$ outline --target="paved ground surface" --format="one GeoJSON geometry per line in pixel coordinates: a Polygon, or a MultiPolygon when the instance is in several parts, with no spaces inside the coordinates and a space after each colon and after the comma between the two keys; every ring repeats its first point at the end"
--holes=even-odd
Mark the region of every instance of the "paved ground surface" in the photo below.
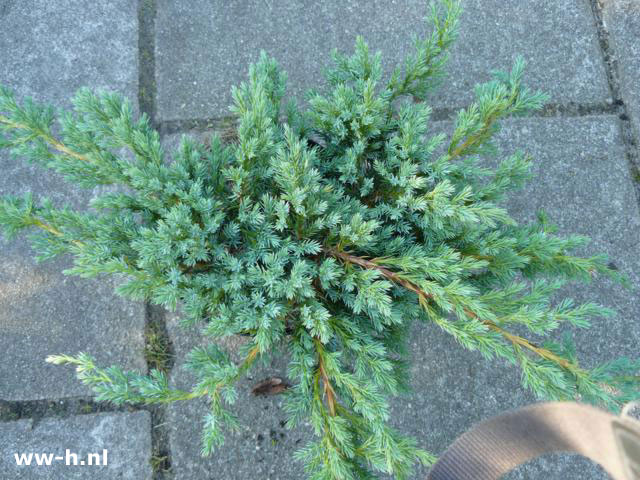
{"type": "MultiPolygon", "coordinates": [[[[291,460],[291,453],[310,436],[306,428],[287,432],[280,423],[285,419],[279,397],[253,398],[248,394],[252,384],[268,376],[285,376],[285,358],[259,366],[241,386],[238,406],[245,429],[227,440],[227,449],[205,460],[199,456],[199,424],[207,405],[195,403],[172,406],[166,410],[120,409],[94,404],[69,370],[44,364],[46,354],[89,350],[103,363],[146,369],[145,346],[153,329],[168,335],[176,355],[170,379],[177,386],[189,381],[181,371],[184,353],[198,341],[197,331],[187,332],[178,327],[178,318],[112,295],[113,283],[72,278],[60,274],[68,259],[36,266],[22,238],[0,247],[0,479],[116,478],[193,480],[254,478],[291,480],[301,478],[299,465],[291,460]],[[16,467],[13,452],[64,454],[65,447],[81,456],[108,448],[109,467],[16,467]]],[[[588,366],[619,355],[637,355],[640,342],[640,234],[638,148],[640,119],[640,0],[566,0],[562,2],[466,0],[460,39],[451,57],[451,80],[432,98],[438,130],[448,130],[456,109],[467,104],[473,84],[486,80],[489,70],[508,67],[518,53],[529,62],[528,83],[551,93],[551,105],[539,116],[507,122],[501,135],[502,150],[525,149],[535,157],[537,178],[509,206],[514,216],[525,221],[543,207],[564,232],[580,232],[594,238],[585,252],[608,252],[613,265],[631,278],[632,288],[624,291],[604,281],[565,290],[577,300],[592,299],[617,309],[618,316],[579,334],[580,354],[588,366]]],[[[84,85],[120,90],[132,99],[137,109],[149,113],[170,147],[183,132],[197,136],[228,115],[230,87],[243,79],[248,65],[265,48],[289,71],[291,95],[300,98],[319,78],[332,48],[350,51],[356,34],[363,34],[373,49],[382,51],[387,71],[411,48],[411,34],[424,34],[425,0],[311,1],[250,0],[240,2],[155,0],[80,1],[4,0],[0,4],[0,82],[13,88],[19,96],[29,95],[65,108],[75,90],[84,85]]],[[[404,431],[415,435],[426,448],[438,453],[476,421],[535,400],[519,386],[518,372],[502,364],[489,364],[462,349],[434,327],[416,326],[412,344],[414,394],[393,401],[393,422],[404,431]]],[[[48,173],[1,154],[0,194],[28,191],[81,208],[96,192],[80,191],[48,173]]],[[[579,457],[559,455],[537,460],[509,474],[508,479],[607,479],[598,467],[579,457]]]]}

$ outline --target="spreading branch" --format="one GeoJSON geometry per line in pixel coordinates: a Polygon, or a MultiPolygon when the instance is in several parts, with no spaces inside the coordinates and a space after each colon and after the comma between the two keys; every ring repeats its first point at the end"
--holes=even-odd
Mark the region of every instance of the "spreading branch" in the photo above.
{"type": "MultiPolygon", "coordinates": [[[[86,156],[74,151],[46,132],[38,131],[37,135],[59,152],[82,161],[85,162],[91,163],[91,160],[86,156]]],[[[11,128],[21,130],[32,131],[33,129],[26,125],[16,122],[11,121],[10,119],[0,114],[0,123],[6,125],[11,128]]]]}
{"type": "MultiPolygon", "coordinates": [[[[549,360],[577,374],[584,373],[584,371],[572,363],[565,359],[560,357],[547,349],[537,346],[528,340],[520,336],[510,333],[489,320],[480,319],[475,313],[468,309],[464,309],[466,314],[478,320],[492,330],[497,332],[514,345],[518,345],[527,349],[544,359],[549,360]]],[[[415,293],[424,301],[428,301],[433,299],[433,295],[425,292],[412,282],[405,279],[396,273],[384,267],[379,265],[373,261],[332,248],[326,248],[325,252],[334,257],[338,258],[347,263],[354,264],[366,269],[378,270],[385,277],[395,283],[415,293]]]]}

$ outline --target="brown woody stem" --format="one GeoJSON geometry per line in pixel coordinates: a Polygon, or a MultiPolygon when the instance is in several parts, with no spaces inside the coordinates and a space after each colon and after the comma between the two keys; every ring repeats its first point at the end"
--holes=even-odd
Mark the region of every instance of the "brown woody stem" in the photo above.
{"type": "Polygon", "coordinates": [[[328,376],[324,365],[323,354],[324,349],[320,341],[316,338],[314,338],[314,343],[318,352],[318,370],[323,381],[324,388],[324,392],[326,396],[327,400],[327,404],[329,409],[329,413],[332,417],[336,415],[336,395],[328,376]]]}
{"type": "MultiPolygon", "coordinates": [[[[58,230],[50,225],[47,224],[36,218],[33,218],[33,225],[34,225],[56,236],[61,236],[64,234],[58,230]]],[[[85,245],[82,242],[75,240],[70,241],[77,246],[82,247],[85,245]]]]}

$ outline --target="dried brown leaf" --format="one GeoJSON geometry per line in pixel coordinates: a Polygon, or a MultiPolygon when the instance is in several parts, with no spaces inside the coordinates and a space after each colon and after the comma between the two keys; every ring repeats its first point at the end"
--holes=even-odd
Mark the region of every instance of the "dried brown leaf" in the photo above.
{"type": "Polygon", "coordinates": [[[252,389],[252,393],[257,396],[258,395],[274,395],[279,394],[288,389],[290,385],[288,383],[277,377],[272,377],[264,380],[256,384],[252,389]]]}

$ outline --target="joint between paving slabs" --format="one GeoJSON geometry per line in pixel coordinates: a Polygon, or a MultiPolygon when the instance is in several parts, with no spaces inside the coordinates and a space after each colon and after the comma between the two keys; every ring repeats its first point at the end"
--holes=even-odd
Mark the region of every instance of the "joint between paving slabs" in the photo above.
{"type": "Polygon", "coordinates": [[[631,174],[638,203],[640,204],[640,156],[638,150],[640,143],[638,136],[639,132],[635,132],[631,122],[629,111],[624,101],[620,88],[618,68],[618,61],[614,49],[611,45],[609,34],[605,26],[603,16],[603,6],[601,0],[589,0],[594,18],[601,52],[603,56],[603,60],[609,86],[614,105],[618,107],[618,113],[628,164],[631,174]]]}
{"type": "Polygon", "coordinates": [[[140,110],[148,115],[153,126],[155,124],[156,112],[156,98],[157,88],[155,74],[155,36],[156,4],[155,0],[139,0],[138,7],[138,102],[140,110]]]}
{"type": "Polygon", "coordinates": [[[147,409],[142,407],[125,405],[119,406],[109,403],[103,403],[95,402],[92,397],[84,396],[77,396],[58,399],[26,400],[20,401],[0,400],[0,422],[5,422],[30,419],[36,424],[42,419],[47,418],[67,418],[73,416],[100,413],[112,413],[133,412],[147,409]]]}
{"type": "MultiPolygon", "coordinates": [[[[194,132],[217,132],[224,140],[234,136],[234,125],[235,117],[231,116],[220,117],[167,120],[158,122],[159,133],[164,136],[182,133],[186,134],[194,132]]],[[[604,115],[623,115],[620,109],[621,102],[598,104],[579,104],[570,102],[565,104],[549,103],[540,111],[533,113],[529,116],[533,118],[560,117],[578,117],[604,115]]],[[[434,108],[431,115],[431,121],[437,122],[442,121],[454,121],[459,111],[464,107],[458,108],[434,108]]]]}
{"type": "MultiPolygon", "coordinates": [[[[157,7],[155,0],[138,0],[138,103],[140,111],[148,116],[153,127],[160,130],[156,120],[156,107],[157,87],[155,73],[155,27],[157,7]]],[[[145,348],[144,355],[148,370],[157,369],[168,375],[173,365],[173,353],[165,322],[164,311],[147,303],[145,307],[145,348]]],[[[147,406],[142,409],[149,411],[151,418],[151,434],[152,455],[150,460],[153,472],[153,480],[168,480],[171,476],[171,462],[170,458],[168,429],[166,425],[166,406],[147,406]]]]}
{"type": "MultiPolygon", "coordinates": [[[[174,364],[174,356],[173,347],[167,329],[164,309],[147,303],[145,310],[146,314],[145,329],[145,349],[144,354],[148,371],[159,370],[168,376],[174,364]]],[[[154,474],[154,480],[165,480],[169,478],[171,467],[171,457],[169,447],[169,431],[166,419],[167,415],[166,405],[153,405],[145,408],[151,415],[151,435],[152,455],[151,462],[154,474]]]]}

